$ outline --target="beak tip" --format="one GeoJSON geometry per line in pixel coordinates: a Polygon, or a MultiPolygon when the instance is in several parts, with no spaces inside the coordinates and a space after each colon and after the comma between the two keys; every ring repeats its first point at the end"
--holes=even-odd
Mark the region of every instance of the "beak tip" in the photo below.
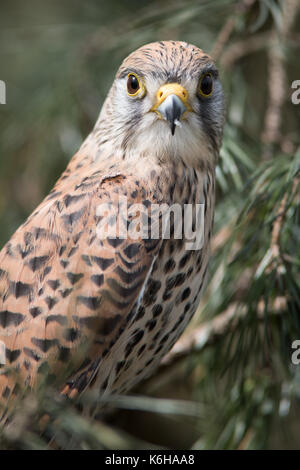
{"type": "Polygon", "coordinates": [[[171,130],[172,136],[174,136],[176,127],[177,126],[183,114],[186,110],[186,106],[178,96],[173,93],[166,98],[158,108],[158,110],[164,118],[169,122],[171,130]]]}

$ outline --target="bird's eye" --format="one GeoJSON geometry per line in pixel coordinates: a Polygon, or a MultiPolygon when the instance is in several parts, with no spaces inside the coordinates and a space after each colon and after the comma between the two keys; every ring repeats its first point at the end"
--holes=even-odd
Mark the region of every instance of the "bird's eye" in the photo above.
{"type": "Polygon", "coordinates": [[[207,98],[207,97],[211,96],[211,95],[213,91],[213,78],[211,73],[205,73],[200,79],[198,87],[198,91],[200,95],[207,98]]]}
{"type": "Polygon", "coordinates": [[[135,74],[131,73],[128,75],[127,86],[127,91],[130,96],[135,96],[141,91],[141,87],[142,88],[140,79],[135,74]]]}

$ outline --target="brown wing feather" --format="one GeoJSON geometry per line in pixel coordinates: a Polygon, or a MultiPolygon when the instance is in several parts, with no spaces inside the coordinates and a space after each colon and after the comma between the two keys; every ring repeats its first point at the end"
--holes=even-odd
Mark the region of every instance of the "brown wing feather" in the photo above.
{"type": "MultiPolygon", "coordinates": [[[[139,184],[131,174],[124,175],[117,172],[106,175],[97,171],[89,176],[79,176],[72,167],[72,172],[67,170],[49,196],[18,230],[0,253],[0,340],[6,344],[7,365],[19,371],[26,383],[32,386],[37,382],[39,371],[49,370],[56,374],[68,363],[70,374],[74,373],[81,363],[89,364],[101,356],[118,336],[137,300],[160,243],[150,244],[141,239],[136,240],[112,238],[101,241],[97,235],[96,229],[98,221],[97,208],[100,203],[110,203],[116,208],[119,195],[127,196],[129,204],[152,200],[152,193],[150,189],[139,184]],[[80,344],[85,344],[84,353],[78,354],[80,344]]],[[[8,398],[13,391],[14,380],[2,366],[0,378],[0,397],[8,398]]],[[[76,158],[70,165],[75,166],[76,158]]]]}

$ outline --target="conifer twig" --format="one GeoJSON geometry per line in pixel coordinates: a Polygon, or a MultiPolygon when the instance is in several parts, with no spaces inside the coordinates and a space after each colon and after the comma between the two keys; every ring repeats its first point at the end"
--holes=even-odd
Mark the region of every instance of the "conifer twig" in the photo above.
{"type": "MultiPolygon", "coordinates": [[[[212,320],[204,323],[197,328],[182,336],[180,340],[176,343],[169,353],[165,356],[162,362],[162,366],[169,366],[178,360],[188,356],[189,354],[199,352],[209,345],[213,344],[221,338],[225,334],[234,331],[238,324],[238,320],[244,317],[247,313],[247,306],[237,302],[233,302],[225,311],[217,316],[212,320]]],[[[278,296],[274,300],[272,306],[272,313],[276,315],[280,314],[286,309],[287,303],[287,298],[278,296]]],[[[265,308],[266,307],[264,298],[259,300],[257,309],[258,319],[264,322],[265,308]]]]}
{"type": "Polygon", "coordinates": [[[211,55],[215,60],[219,60],[220,57],[233,32],[236,22],[238,14],[243,13],[249,10],[251,6],[255,3],[256,0],[242,0],[238,2],[234,10],[234,13],[227,20],[221,30],[217,38],[211,51],[211,55]]]}

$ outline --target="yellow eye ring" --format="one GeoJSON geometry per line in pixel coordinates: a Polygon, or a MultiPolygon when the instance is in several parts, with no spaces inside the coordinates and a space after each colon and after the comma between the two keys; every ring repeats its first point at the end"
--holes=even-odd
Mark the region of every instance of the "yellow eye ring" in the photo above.
{"type": "Polygon", "coordinates": [[[207,98],[211,96],[214,90],[214,85],[213,78],[212,74],[210,72],[203,74],[199,81],[198,88],[198,92],[202,97],[207,98]]]}
{"type": "Polygon", "coordinates": [[[130,97],[134,97],[140,94],[141,94],[141,98],[144,94],[145,88],[143,83],[141,79],[134,73],[132,73],[132,72],[128,74],[127,85],[127,93],[130,97]]]}

